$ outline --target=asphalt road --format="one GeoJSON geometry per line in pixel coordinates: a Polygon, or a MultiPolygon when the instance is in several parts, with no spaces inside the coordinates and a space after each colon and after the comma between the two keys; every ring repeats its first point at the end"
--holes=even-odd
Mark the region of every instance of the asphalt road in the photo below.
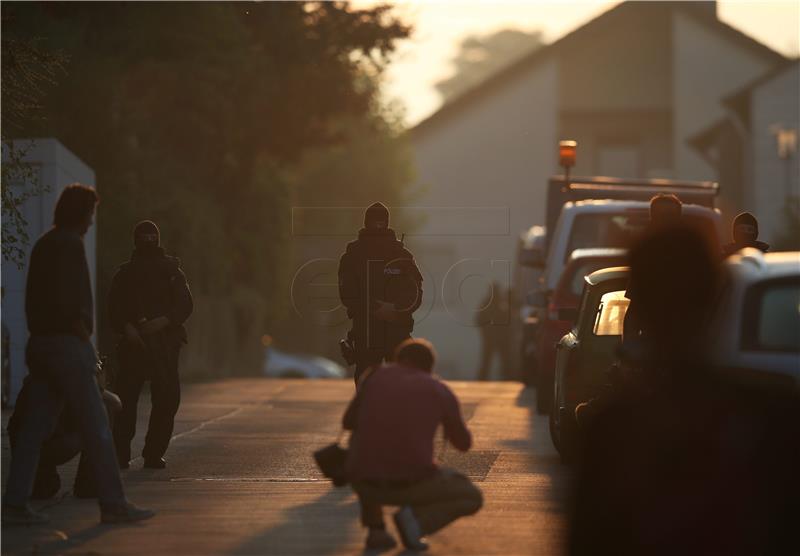
{"type": "MultiPolygon", "coordinates": [[[[63,490],[55,500],[33,504],[51,516],[50,525],[37,527],[2,527],[2,554],[154,554],[319,555],[362,554],[364,534],[358,523],[358,503],[349,488],[334,488],[316,469],[310,453],[336,438],[341,414],[352,393],[351,381],[239,379],[186,386],[166,470],[142,470],[140,458],[123,475],[128,497],[138,504],[156,509],[160,513],[151,521],[129,526],[100,525],[96,502],[74,499],[69,492],[76,465],[73,461],[62,474],[63,490]]],[[[431,555],[461,554],[546,555],[561,553],[568,474],[550,444],[546,418],[535,414],[533,394],[515,383],[458,382],[450,383],[462,402],[462,408],[475,438],[474,449],[465,455],[445,449],[441,460],[469,475],[484,490],[485,507],[476,515],[459,521],[431,538],[431,555]]],[[[142,403],[134,453],[139,453],[145,432],[148,403],[142,403]]],[[[5,485],[9,454],[5,426],[9,414],[3,411],[3,485],[5,485]]]]}

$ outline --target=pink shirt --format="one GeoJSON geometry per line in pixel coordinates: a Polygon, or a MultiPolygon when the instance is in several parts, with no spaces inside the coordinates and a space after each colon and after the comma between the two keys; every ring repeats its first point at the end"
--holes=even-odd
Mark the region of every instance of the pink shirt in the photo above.
{"type": "Polygon", "coordinates": [[[434,458],[434,439],[438,424],[442,424],[448,441],[458,450],[465,451],[471,447],[471,436],[462,418],[457,398],[447,386],[424,371],[395,364],[390,364],[381,367],[365,380],[355,398],[351,401],[343,420],[344,427],[354,431],[351,441],[348,465],[351,480],[419,480],[433,474],[437,468],[434,458]]]}

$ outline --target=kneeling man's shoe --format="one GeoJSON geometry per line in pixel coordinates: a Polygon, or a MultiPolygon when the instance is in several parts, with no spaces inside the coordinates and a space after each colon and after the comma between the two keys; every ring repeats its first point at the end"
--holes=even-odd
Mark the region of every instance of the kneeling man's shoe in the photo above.
{"type": "Polygon", "coordinates": [[[428,545],[421,540],[422,534],[421,527],[410,506],[404,506],[394,514],[394,521],[404,545],[408,549],[418,551],[423,551],[428,549],[428,545]]]}
{"type": "Polygon", "coordinates": [[[156,459],[145,459],[143,467],[151,469],[165,469],[167,464],[164,458],[158,458],[156,459]]]}
{"type": "Polygon", "coordinates": [[[29,505],[21,506],[15,506],[4,504],[2,506],[2,522],[5,524],[30,525],[43,524],[49,522],[49,516],[31,509],[29,505]]]}
{"type": "Polygon", "coordinates": [[[129,502],[126,502],[117,507],[101,509],[101,522],[109,524],[115,524],[128,523],[146,520],[154,516],[155,512],[148,509],[141,508],[129,502]]]}
{"type": "Polygon", "coordinates": [[[391,549],[397,546],[396,540],[384,529],[370,529],[366,541],[366,549],[383,550],[391,549]]]}

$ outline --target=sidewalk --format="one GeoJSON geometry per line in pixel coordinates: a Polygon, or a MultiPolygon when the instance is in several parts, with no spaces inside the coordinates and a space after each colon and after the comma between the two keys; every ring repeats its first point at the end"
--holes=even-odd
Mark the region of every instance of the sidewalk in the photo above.
{"type": "MultiPolygon", "coordinates": [[[[349,488],[335,488],[318,474],[310,452],[337,438],[340,416],[353,390],[351,381],[325,381],[238,379],[186,386],[166,470],[142,470],[140,458],[123,475],[130,500],[160,512],[153,520],[130,526],[100,526],[96,502],[78,500],[69,495],[76,465],[74,461],[62,475],[62,493],[55,499],[33,505],[49,514],[52,522],[44,527],[2,527],[2,554],[168,554],[313,555],[362,554],[364,534],[359,525],[357,503],[349,488]]],[[[475,438],[474,450],[464,455],[448,448],[442,460],[473,478],[485,493],[485,508],[475,516],[463,519],[431,538],[431,554],[520,555],[561,553],[567,473],[550,444],[546,417],[535,415],[533,395],[516,383],[452,382],[475,438]]],[[[150,405],[142,398],[135,454],[140,452],[150,405]]],[[[2,464],[4,487],[9,457],[5,424],[10,414],[3,412],[2,464]]]]}

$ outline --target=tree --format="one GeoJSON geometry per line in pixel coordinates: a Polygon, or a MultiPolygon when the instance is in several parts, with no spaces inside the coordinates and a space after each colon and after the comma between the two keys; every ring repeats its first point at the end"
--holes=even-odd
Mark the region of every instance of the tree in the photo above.
{"type": "Polygon", "coordinates": [[[24,161],[34,143],[28,142],[23,147],[11,141],[15,132],[41,124],[43,116],[41,103],[48,87],[53,85],[61,72],[66,58],[59,52],[51,52],[41,46],[41,39],[34,36],[16,38],[7,36],[6,29],[13,21],[13,12],[3,9],[2,60],[3,68],[0,86],[2,97],[2,128],[0,139],[3,151],[1,168],[0,187],[2,199],[2,259],[21,268],[26,247],[30,239],[26,231],[27,223],[19,209],[26,200],[46,189],[46,185],[39,182],[32,167],[24,161]]]}
{"type": "MultiPolygon", "coordinates": [[[[374,82],[380,76],[397,39],[407,36],[409,29],[394,18],[387,6],[356,10],[346,3],[269,2],[265,3],[63,3],[17,4],[11,7],[18,17],[6,31],[16,36],[46,35],[48,46],[68,52],[67,74],[44,100],[48,133],[57,137],[95,170],[101,201],[98,217],[98,270],[99,316],[104,316],[103,299],[115,266],[129,256],[132,225],[146,217],[159,222],[168,249],[180,255],[197,297],[219,309],[194,315],[192,329],[207,329],[208,343],[220,350],[206,358],[235,366],[239,340],[264,329],[274,318],[287,288],[280,264],[288,258],[289,210],[294,169],[312,149],[333,148],[343,140],[339,121],[373,118],[376,101],[374,82]],[[220,326],[234,327],[231,342],[211,341],[214,334],[227,337],[220,326]]],[[[106,333],[100,343],[110,347],[111,339],[106,333]]]]}
{"type": "Polygon", "coordinates": [[[527,32],[510,29],[504,29],[487,36],[471,35],[462,40],[459,51],[451,62],[454,68],[453,74],[435,84],[445,103],[460,95],[485,80],[493,74],[515,62],[523,56],[532,52],[544,45],[543,37],[541,31],[527,32]]]}

